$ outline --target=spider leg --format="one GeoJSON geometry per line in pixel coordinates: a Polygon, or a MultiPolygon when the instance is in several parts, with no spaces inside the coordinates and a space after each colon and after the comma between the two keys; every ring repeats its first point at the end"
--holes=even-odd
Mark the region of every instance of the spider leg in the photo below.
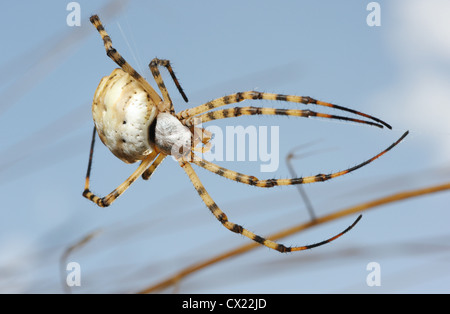
{"type": "Polygon", "coordinates": [[[213,109],[230,104],[237,103],[246,100],[262,100],[260,99],[269,100],[274,100],[306,104],[311,104],[329,107],[348,112],[368,118],[390,129],[391,129],[391,126],[383,121],[377,118],[361,112],[348,108],[314,99],[310,97],[277,94],[252,91],[247,91],[233,94],[216,99],[196,107],[184,110],[178,113],[177,116],[180,120],[189,118],[193,116],[201,114],[213,109]]]}
{"type": "Polygon", "coordinates": [[[398,144],[408,135],[409,131],[406,131],[399,139],[384,150],[371,158],[355,166],[342,171],[329,174],[319,174],[312,176],[303,177],[287,179],[276,179],[260,180],[256,177],[244,174],[227,169],[200,158],[195,155],[191,158],[191,162],[203,168],[216,174],[232,180],[246,184],[265,188],[284,185],[289,185],[304,184],[316,182],[326,181],[346,174],[356,170],[368,164],[386,153],[398,144]]]}
{"type": "Polygon", "coordinates": [[[157,168],[167,156],[166,154],[160,153],[158,156],[150,166],[143,172],[142,177],[144,180],[148,180],[157,168]]]}
{"type": "Polygon", "coordinates": [[[149,67],[154,78],[163,96],[164,101],[169,112],[174,113],[173,105],[166,87],[158,69],[159,66],[163,66],[167,69],[171,76],[175,84],[183,98],[185,102],[188,102],[188,99],[183,90],[172,68],[169,60],[163,60],[155,58],[150,62],[149,67]]]}
{"type": "Polygon", "coordinates": [[[104,28],[98,16],[94,15],[90,17],[90,22],[94,25],[101,36],[103,40],[106,52],[109,57],[126,72],[140,83],[145,90],[156,105],[160,104],[162,102],[161,98],[145,79],[126,61],[112,45],[112,42],[110,37],[104,28]]]}
{"type": "Polygon", "coordinates": [[[119,197],[149,166],[156,156],[156,152],[151,153],[148,157],[144,159],[138,167],[132,174],[132,175],[110,193],[106,196],[102,198],[94,194],[90,190],[90,176],[92,164],[95,142],[96,128],[94,128],[91,144],[88,166],[85,182],[85,187],[83,192],[83,196],[88,199],[95,203],[101,207],[107,207],[119,197]]]}
{"type": "Polygon", "coordinates": [[[198,193],[206,205],[219,222],[229,230],[247,237],[252,240],[265,246],[283,253],[288,252],[299,251],[309,249],[326,244],[338,238],[353,228],[360,219],[361,215],[346,229],[338,234],[326,240],[313,244],[304,246],[292,247],[287,247],[283,245],[259,236],[239,225],[229,221],[226,215],[217,205],[205,189],[199,178],[190,164],[183,160],[179,160],[179,164],[186,172],[198,193]]]}
{"type": "Polygon", "coordinates": [[[309,118],[310,117],[318,117],[330,119],[334,119],[376,126],[381,128],[384,127],[380,124],[369,121],[351,118],[343,116],[320,113],[310,110],[288,109],[265,108],[261,107],[233,107],[235,108],[230,108],[212,111],[182,120],[182,123],[189,127],[196,123],[203,123],[215,120],[229,118],[238,117],[244,115],[276,115],[293,116],[309,118]]]}

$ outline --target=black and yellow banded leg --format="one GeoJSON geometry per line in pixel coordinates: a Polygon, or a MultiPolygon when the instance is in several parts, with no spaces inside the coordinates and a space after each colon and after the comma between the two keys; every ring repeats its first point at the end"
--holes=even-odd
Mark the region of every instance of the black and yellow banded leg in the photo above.
{"type": "Polygon", "coordinates": [[[95,141],[96,130],[94,126],[94,128],[90,150],[89,158],[88,167],[86,175],[85,184],[84,190],[82,195],[96,204],[101,207],[106,207],[110,205],[115,200],[138,178],[149,166],[156,157],[156,152],[154,152],[141,162],[141,163],[131,176],[115,189],[110,193],[106,196],[102,198],[94,194],[90,190],[90,178],[93,156],[95,141]]]}
{"type": "Polygon", "coordinates": [[[386,153],[402,141],[407,136],[409,132],[407,131],[395,142],[378,154],[367,160],[355,166],[342,171],[329,174],[320,174],[313,176],[285,179],[276,179],[260,180],[256,177],[244,174],[227,169],[195,156],[191,161],[193,163],[203,168],[216,174],[237,182],[240,182],[246,184],[265,188],[277,186],[303,184],[326,181],[346,174],[356,170],[368,164],[386,153]]]}
{"type": "Polygon", "coordinates": [[[299,251],[314,248],[328,243],[338,238],[353,228],[360,219],[361,215],[346,229],[342,232],[326,240],[314,244],[303,246],[293,247],[289,247],[261,237],[239,225],[229,221],[226,215],[217,205],[206,190],[192,167],[188,162],[180,160],[180,165],[185,171],[189,177],[199,195],[212,213],[221,224],[229,230],[247,237],[252,240],[265,246],[283,253],[288,252],[299,251]]]}
{"type": "Polygon", "coordinates": [[[158,156],[150,166],[146,169],[142,175],[142,177],[144,180],[148,180],[157,168],[167,156],[166,154],[160,153],[158,156]]]}
{"type": "Polygon", "coordinates": [[[161,98],[145,79],[126,61],[112,45],[112,42],[110,37],[104,28],[98,16],[94,15],[90,17],[90,22],[94,25],[101,36],[102,37],[107,55],[119,66],[126,72],[140,83],[145,90],[156,105],[160,104],[162,102],[161,98]]]}
{"type": "Polygon", "coordinates": [[[83,196],[95,203],[101,207],[107,207],[119,197],[135,180],[141,176],[143,172],[147,169],[152,161],[152,157],[148,157],[142,161],[138,168],[134,171],[132,175],[120,185],[110,193],[106,196],[102,198],[92,193],[89,188],[89,178],[86,178],[85,190],[83,192],[83,196]]]}
{"type": "Polygon", "coordinates": [[[188,102],[188,99],[183,90],[172,68],[169,60],[165,60],[154,58],[149,65],[150,70],[163,96],[164,101],[167,107],[166,110],[172,113],[175,113],[172,102],[166,87],[158,69],[159,66],[164,66],[168,71],[176,86],[178,90],[182,96],[185,102],[188,102]]]}
{"type": "Polygon", "coordinates": [[[238,103],[245,100],[272,100],[306,104],[311,104],[333,108],[368,118],[390,129],[391,129],[391,126],[378,118],[372,116],[352,109],[329,103],[317,100],[313,98],[309,97],[268,93],[253,91],[249,91],[245,92],[241,92],[222,97],[193,108],[187,109],[178,113],[177,116],[180,120],[189,118],[206,112],[213,109],[223,106],[235,103],[238,103]]]}
{"type": "Polygon", "coordinates": [[[346,121],[376,126],[381,128],[384,127],[380,124],[369,121],[342,116],[320,113],[309,110],[289,109],[266,108],[260,107],[233,107],[235,108],[230,108],[213,111],[210,111],[206,113],[182,120],[182,123],[189,127],[196,123],[203,123],[215,120],[229,118],[237,117],[245,115],[274,115],[293,116],[309,118],[310,117],[316,117],[346,121]]]}

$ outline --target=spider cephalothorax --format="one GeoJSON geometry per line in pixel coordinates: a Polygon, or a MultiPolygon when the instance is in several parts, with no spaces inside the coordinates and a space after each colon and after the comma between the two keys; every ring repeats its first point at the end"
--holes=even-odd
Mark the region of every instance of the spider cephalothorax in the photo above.
{"type": "Polygon", "coordinates": [[[174,73],[168,60],[153,59],[148,65],[162,95],[162,99],[143,77],[131,67],[113,47],[110,39],[98,17],[94,15],[90,19],[102,37],[107,54],[120,68],[113,71],[111,75],[102,79],[95,93],[92,108],[94,123],[94,128],[84,191],[82,195],[102,207],[108,206],[116,199],[140,176],[147,180],[166,157],[172,154],[190,178],[197,192],[215,217],[229,230],[243,235],[261,244],[281,252],[299,251],[312,248],[334,240],[349,230],[359,221],[361,215],[347,229],[335,236],[316,244],[294,247],[288,247],[258,236],[239,225],[229,221],[226,215],[217,205],[207,192],[191,165],[192,163],[223,177],[246,184],[266,188],[281,185],[291,185],[325,181],[346,174],[362,167],[383,155],[395,146],[407,136],[407,131],[394,143],[373,157],[353,167],[334,173],[287,179],[271,179],[261,180],[255,177],[226,169],[196,156],[195,151],[207,151],[210,147],[211,133],[197,125],[210,121],[248,115],[279,115],[303,117],[317,117],[342,120],[379,127],[392,128],[382,120],[355,110],[314,99],[310,97],[266,93],[254,91],[241,92],[219,98],[198,106],[176,113],[167,90],[161,77],[158,67],[163,66],[168,70],[179,91],[187,103],[187,99],[174,73]],[[131,176],[105,197],[101,198],[90,192],[90,175],[96,131],[102,141],[116,157],[127,163],[142,162],[131,176]],[[214,110],[220,107],[246,100],[271,100],[330,107],[364,117],[368,120],[321,113],[309,110],[264,108],[251,106],[229,108],[214,110]]]}

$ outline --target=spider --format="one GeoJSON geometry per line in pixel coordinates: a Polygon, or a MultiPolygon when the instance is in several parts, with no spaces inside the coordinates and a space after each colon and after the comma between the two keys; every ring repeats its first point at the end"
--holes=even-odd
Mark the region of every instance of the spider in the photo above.
{"type": "Polygon", "coordinates": [[[272,179],[260,180],[253,176],[240,173],[219,166],[195,155],[194,151],[209,151],[211,134],[203,128],[196,127],[199,123],[247,115],[278,115],[302,117],[317,117],[342,120],[391,129],[390,125],[372,116],[344,107],[307,97],[267,93],[254,91],[240,92],[212,100],[202,105],[175,113],[174,107],[159,71],[159,67],[165,67],[173,80],[184,101],[188,100],[175,75],[169,61],[156,58],[150,62],[149,67],[162,95],[162,99],[145,79],[113,48],[111,39],[96,14],[89,18],[102,38],[107,55],[120,67],[113,70],[110,76],[102,78],[95,92],[92,108],[94,125],[83,196],[101,207],[110,206],[138,177],[148,180],[156,169],[167,156],[172,155],[186,173],[200,197],[215,217],[223,226],[231,231],[242,235],[265,246],[280,252],[289,252],[310,249],[333,241],[351,229],[360,220],[361,215],[345,230],[326,240],[310,245],[289,247],[259,236],[243,227],[228,220],[227,216],[218,206],[207,192],[191,165],[194,164],[223,177],[245,184],[265,188],[277,186],[303,184],[324,181],[355,171],[383,155],[399,143],[408,135],[407,131],[395,142],[387,148],[373,157],[355,166],[339,172],[287,179],[272,179]],[[126,163],[134,163],[140,160],[140,165],[126,180],[105,197],[100,197],[90,192],[90,178],[96,131],[102,141],[115,156],[126,163]],[[237,107],[226,109],[212,110],[227,105],[241,102],[245,100],[271,100],[330,107],[364,117],[372,121],[316,112],[309,110],[265,108],[259,107],[237,107]]]}

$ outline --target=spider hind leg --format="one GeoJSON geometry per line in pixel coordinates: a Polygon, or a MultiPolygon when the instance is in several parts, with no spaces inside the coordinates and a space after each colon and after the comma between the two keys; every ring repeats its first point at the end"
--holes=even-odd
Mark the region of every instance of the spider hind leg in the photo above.
{"type": "Polygon", "coordinates": [[[259,187],[267,188],[276,186],[287,185],[305,184],[309,183],[326,181],[352,172],[372,162],[388,152],[402,141],[409,133],[407,130],[400,138],[378,154],[365,161],[350,168],[338,172],[327,174],[319,174],[312,176],[284,179],[271,179],[261,180],[255,177],[224,168],[201,158],[195,155],[192,155],[191,162],[211,172],[234,181],[259,187]]]}
{"type": "Polygon", "coordinates": [[[288,247],[284,245],[262,237],[237,224],[229,221],[227,215],[221,210],[208,193],[201,182],[191,165],[187,162],[183,160],[179,160],[180,165],[188,175],[197,192],[211,212],[224,227],[231,231],[242,235],[258,243],[282,253],[305,250],[317,247],[328,243],[335,240],[353,228],[361,218],[361,215],[348,227],[343,231],[336,235],[326,240],[314,244],[302,246],[288,247]]]}
{"type": "Polygon", "coordinates": [[[154,152],[152,153],[145,158],[134,172],[121,184],[110,193],[104,197],[100,197],[91,192],[90,187],[90,177],[91,173],[95,141],[96,132],[96,128],[94,126],[90,149],[88,165],[85,181],[85,186],[82,194],[83,196],[96,204],[101,207],[107,207],[117,199],[121,194],[125,192],[132,183],[148,168],[158,153],[154,152]]]}

